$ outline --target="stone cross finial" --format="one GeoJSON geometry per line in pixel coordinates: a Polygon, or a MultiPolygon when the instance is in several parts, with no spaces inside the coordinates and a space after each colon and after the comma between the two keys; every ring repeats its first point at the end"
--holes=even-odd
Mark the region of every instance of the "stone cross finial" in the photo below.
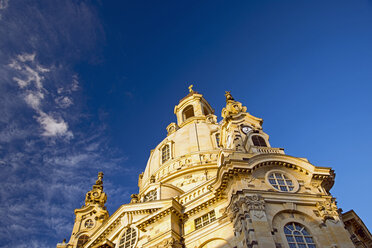
{"type": "Polygon", "coordinates": [[[188,88],[190,93],[194,92],[192,88],[193,88],[193,85],[190,85],[188,88]]]}
{"type": "Polygon", "coordinates": [[[230,100],[234,100],[234,98],[232,96],[230,91],[225,91],[226,102],[230,100]]]}

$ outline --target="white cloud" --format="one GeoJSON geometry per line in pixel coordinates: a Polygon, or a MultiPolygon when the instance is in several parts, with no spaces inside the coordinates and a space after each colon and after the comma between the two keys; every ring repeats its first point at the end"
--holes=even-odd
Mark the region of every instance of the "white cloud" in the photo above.
{"type": "Polygon", "coordinates": [[[33,109],[38,110],[40,109],[40,102],[44,97],[43,93],[39,92],[30,92],[25,96],[25,100],[27,104],[33,108],[33,109]]]}
{"type": "MultiPolygon", "coordinates": [[[[22,94],[24,99],[28,106],[29,106],[36,111],[37,115],[36,119],[43,129],[42,136],[53,137],[63,137],[72,138],[73,136],[72,132],[68,130],[68,123],[64,120],[62,118],[56,119],[50,115],[46,114],[42,107],[42,101],[48,92],[43,86],[43,82],[45,79],[45,73],[51,72],[51,68],[42,67],[36,60],[36,53],[29,54],[25,54],[21,54],[11,61],[11,63],[7,65],[19,74],[12,78],[18,85],[21,90],[23,90],[22,94]]],[[[67,108],[74,102],[67,96],[61,96],[55,99],[55,104],[56,102],[60,108],[67,108]]],[[[77,80],[77,76],[74,76],[73,81],[72,88],[76,88],[78,84],[77,80]]],[[[57,92],[59,92],[58,88],[57,92]]]]}
{"type": "Polygon", "coordinates": [[[0,0],[0,11],[2,9],[6,9],[7,8],[9,4],[9,0],[0,0]]]}
{"type": "Polygon", "coordinates": [[[72,132],[68,131],[68,125],[63,119],[57,120],[43,112],[40,112],[40,116],[36,119],[44,129],[43,136],[65,136],[69,138],[72,138],[73,136],[72,132]]]}
{"type": "Polygon", "coordinates": [[[72,105],[73,103],[72,99],[67,96],[61,96],[57,98],[56,97],[55,102],[62,108],[66,108],[72,105]]]}
{"type": "Polygon", "coordinates": [[[72,83],[71,88],[72,91],[77,91],[79,88],[78,76],[76,74],[75,76],[74,74],[72,83]]]}
{"type": "Polygon", "coordinates": [[[22,54],[17,56],[18,59],[22,62],[31,61],[33,62],[35,58],[36,54],[35,53],[29,54],[25,53],[27,54],[22,54]]]}

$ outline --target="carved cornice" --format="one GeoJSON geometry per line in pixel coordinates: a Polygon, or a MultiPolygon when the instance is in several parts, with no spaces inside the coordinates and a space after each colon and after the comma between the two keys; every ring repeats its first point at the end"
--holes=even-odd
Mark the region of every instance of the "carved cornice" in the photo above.
{"type": "Polygon", "coordinates": [[[314,210],[315,214],[320,217],[322,218],[323,222],[324,222],[329,219],[332,220],[336,220],[339,218],[339,214],[335,199],[333,198],[322,201],[320,201],[316,203],[316,209],[318,210],[314,210]]]}
{"type": "Polygon", "coordinates": [[[328,190],[332,187],[334,180],[334,173],[332,169],[324,167],[316,167],[298,158],[280,154],[263,154],[254,156],[250,158],[241,157],[226,150],[219,154],[222,158],[219,161],[219,168],[215,182],[208,188],[218,194],[222,192],[227,188],[229,181],[236,175],[240,175],[246,173],[251,173],[258,168],[266,166],[281,166],[295,170],[305,174],[306,175],[313,174],[313,179],[317,179],[322,180],[322,186],[329,186],[325,188],[328,190]]]}

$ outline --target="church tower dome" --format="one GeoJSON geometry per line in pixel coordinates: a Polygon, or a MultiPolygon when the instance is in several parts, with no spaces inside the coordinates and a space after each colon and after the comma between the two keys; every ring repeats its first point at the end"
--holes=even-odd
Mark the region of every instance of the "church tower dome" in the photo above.
{"type": "Polygon", "coordinates": [[[167,137],[162,141],[152,150],[144,173],[140,175],[139,182],[140,191],[138,197],[138,201],[147,198],[146,195],[152,192],[160,199],[167,197],[179,195],[191,188],[208,180],[217,170],[217,157],[219,150],[218,137],[219,139],[219,125],[217,122],[217,117],[213,115],[214,111],[210,105],[203,97],[203,95],[193,90],[191,85],[187,96],[180,100],[179,104],[175,106],[174,111],[177,119],[177,123],[171,123],[167,128],[167,137]]]}

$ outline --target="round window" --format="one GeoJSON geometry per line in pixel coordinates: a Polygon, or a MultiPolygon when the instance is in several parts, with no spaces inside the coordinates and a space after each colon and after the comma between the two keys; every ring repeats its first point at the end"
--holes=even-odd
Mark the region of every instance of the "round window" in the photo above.
{"type": "Polygon", "coordinates": [[[276,170],[274,171],[269,171],[266,175],[266,180],[275,190],[285,192],[294,192],[298,190],[299,186],[297,180],[292,176],[282,171],[276,170]]]}

